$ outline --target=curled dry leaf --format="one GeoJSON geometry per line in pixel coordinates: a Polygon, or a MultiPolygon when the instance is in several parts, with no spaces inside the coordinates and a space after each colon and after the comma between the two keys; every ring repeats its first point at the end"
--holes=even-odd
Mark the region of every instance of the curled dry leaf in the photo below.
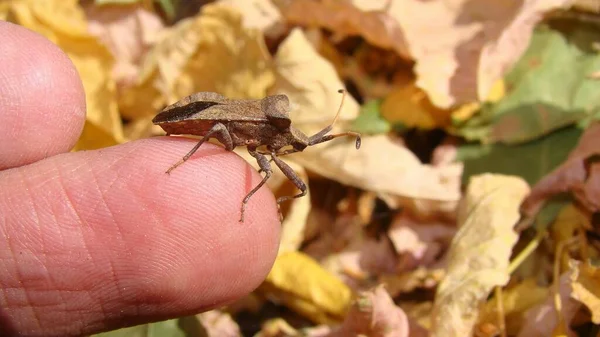
{"type": "Polygon", "coordinates": [[[269,296],[277,298],[289,307],[315,322],[331,324],[341,319],[350,304],[352,292],[345,284],[321,267],[318,263],[308,256],[299,252],[287,252],[279,255],[263,286],[263,290],[267,292],[269,296]]]}
{"type": "Polygon", "coordinates": [[[521,207],[524,213],[531,217],[537,213],[548,199],[560,193],[571,192],[580,203],[591,213],[596,212],[600,210],[600,163],[595,159],[600,153],[600,123],[594,123],[589,126],[581,137],[576,147],[569,155],[566,161],[549,174],[540,180],[533,188],[531,193],[524,201],[521,207]]]}
{"type": "MultiPolygon", "coordinates": [[[[543,302],[527,311],[523,320],[524,324],[522,328],[517,335],[517,337],[536,337],[559,336],[565,336],[555,333],[560,332],[558,328],[559,322],[559,317],[557,317],[556,302],[556,296],[558,296],[560,302],[561,308],[560,312],[562,321],[566,323],[567,327],[581,306],[581,303],[572,298],[571,299],[572,291],[570,286],[573,269],[560,276],[559,283],[559,291],[557,295],[551,291],[543,302]]],[[[570,329],[566,331],[566,335],[570,337],[578,336],[570,329]]]]}
{"type": "Polygon", "coordinates": [[[151,51],[146,54],[135,86],[125,90],[120,98],[120,105],[123,115],[129,118],[134,118],[155,114],[160,108],[194,92],[201,91],[214,91],[231,98],[263,98],[275,79],[270,68],[270,56],[265,46],[262,31],[244,28],[242,15],[232,7],[217,3],[203,6],[201,12],[194,17],[179,21],[175,26],[165,29],[151,51]]]}
{"type": "Polygon", "coordinates": [[[113,71],[113,77],[120,86],[130,85],[137,75],[142,57],[153,44],[164,25],[158,15],[144,8],[142,4],[99,6],[90,2],[84,8],[89,22],[88,29],[91,34],[98,37],[111,52],[116,62],[113,71]]]}
{"type": "Polygon", "coordinates": [[[228,313],[223,312],[219,310],[212,310],[196,315],[197,318],[201,323],[206,332],[206,336],[211,337],[215,336],[224,337],[237,337],[242,335],[240,329],[238,325],[232,318],[228,313]]]}
{"type": "Polygon", "coordinates": [[[82,137],[76,146],[77,149],[94,149],[124,141],[123,129],[116,102],[116,86],[111,74],[114,60],[109,52],[96,38],[87,31],[87,24],[83,10],[75,0],[66,1],[55,0],[51,1],[19,1],[9,2],[6,8],[10,14],[10,18],[15,23],[23,26],[41,34],[60,47],[70,58],[77,70],[82,80],[86,95],[87,118],[82,137]]]}
{"type": "Polygon", "coordinates": [[[453,214],[460,198],[460,190],[463,165],[459,163],[453,163],[448,165],[434,166],[424,164],[408,149],[386,135],[378,135],[370,137],[363,137],[361,149],[357,151],[352,141],[320,145],[319,152],[313,149],[294,155],[294,160],[309,170],[339,182],[379,193],[391,207],[405,207],[420,215],[440,213],[447,214],[453,214]]]}
{"type": "Polygon", "coordinates": [[[382,0],[374,1],[354,0],[342,2],[331,0],[314,1],[306,0],[292,0],[283,9],[284,16],[292,23],[310,26],[318,25],[329,29],[341,35],[360,35],[369,42],[380,47],[392,49],[402,56],[416,60],[417,85],[425,91],[435,105],[441,108],[448,108],[454,105],[486,99],[493,85],[515,63],[527,46],[534,27],[547,11],[569,5],[573,0],[526,0],[510,2],[474,2],[466,0],[449,1],[441,0],[422,1],[414,0],[382,0]]]}
{"type": "Polygon", "coordinates": [[[529,185],[520,177],[490,174],[484,174],[471,178],[465,197],[459,209],[458,222],[460,228],[454,238],[448,254],[448,262],[447,275],[438,287],[432,315],[432,336],[457,337],[470,336],[477,320],[481,303],[486,300],[491,290],[496,286],[505,285],[509,279],[508,268],[510,255],[518,237],[513,228],[519,217],[519,205],[529,191],[529,185]]]}
{"type": "MultiPolygon", "coordinates": [[[[289,97],[291,106],[290,117],[296,127],[308,135],[312,135],[330,124],[338,110],[342,97],[337,91],[345,88],[335,69],[330,62],[318,54],[301,29],[294,29],[280,45],[274,60],[276,77],[274,86],[269,90],[269,94],[284,94],[289,97]]],[[[343,123],[352,120],[358,116],[359,108],[358,104],[351,95],[347,95],[337,123],[334,127],[333,132],[341,131],[343,123]]],[[[313,147],[310,152],[315,152],[313,147]]]]}
{"type": "Polygon", "coordinates": [[[600,269],[585,262],[578,262],[572,261],[571,266],[571,282],[572,292],[571,297],[584,304],[590,311],[592,315],[592,322],[596,324],[600,324],[600,269]]]}
{"type": "Polygon", "coordinates": [[[354,302],[341,326],[326,337],[357,336],[363,335],[373,337],[408,337],[410,329],[408,318],[402,309],[396,306],[383,286],[378,286],[372,290],[359,293],[357,298],[354,302]]]}

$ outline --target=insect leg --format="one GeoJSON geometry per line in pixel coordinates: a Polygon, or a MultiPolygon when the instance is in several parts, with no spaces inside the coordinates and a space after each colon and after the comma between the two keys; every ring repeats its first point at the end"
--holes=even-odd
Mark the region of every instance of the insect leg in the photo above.
{"type": "Polygon", "coordinates": [[[266,156],[257,152],[253,149],[248,149],[249,154],[253,156],[257,161],[259,165],[261,171],[265,171],[265,175],[259,184],[250,191],[245,197],[242,202],[241,211],[241,215],[240,222],[244,222],[244,215],[246,206],[252,195],[256,193],[266,182],[270,178],[272,174],[272,170],[269,161],[266,156]]]}
{"type": "MultiPolygon", "coordinates": [[[[291,196],[284,196],[277,199],[278,209],[281,203],[285,201],[305,196],[307,193],[307,189],[306,185],[300,178],[297,174],[290,166],[280,159],[279,159],[275,153],[271,153],[272,159],[275,163],[289,180],[302,192],[298,194],[291,196]]],[[[280,211],[280,217],[282,216],[280,211]]]]}
{"type": "Polygon", "coordinates": [[[166,172],[168,175],[174,169],[189,159],[198,149],[203,143],[211,137],[217,138],[220,142],[224,144],[227,150],[231,151],[233,148],[233,142],[229,133],[225,125],[221,123],[216,123],[207,133],[187,154],[179,161],[170,167],[166,172]]]}

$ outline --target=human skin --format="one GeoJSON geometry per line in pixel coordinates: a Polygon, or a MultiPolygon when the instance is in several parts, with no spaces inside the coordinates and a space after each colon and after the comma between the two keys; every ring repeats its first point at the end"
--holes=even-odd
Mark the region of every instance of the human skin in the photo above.
{"type": "Polygon", "coordinates": [[[164,171],[193,147],[194,141],[181,138],[155,137],[94,151],[69,152],[81,133],[85,119],[85,101],[82,83],[72,63],[62,51],[43,37],[20,26],[0,21],[0,224],[0,336],[77,336],[196,313],[228,303],[249,293],[261,283],[273,264],[278,248],[280,227],[275,200],[268,188],[261,188],[248,203],[245,222],[239,224],[240,203],[246,193],[261,180],[259,174],[238,156],[212,144],[205,143],[191,159],[168,175],[164,171]]]}

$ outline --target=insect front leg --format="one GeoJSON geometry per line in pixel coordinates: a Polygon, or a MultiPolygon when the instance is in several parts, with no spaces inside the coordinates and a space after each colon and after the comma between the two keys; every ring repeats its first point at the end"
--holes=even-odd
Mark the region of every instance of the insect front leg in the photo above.
{"type": "Polygon", "coordinates": [[[233,141],[229,132],[225,125],[221,123],[218,123],[213,126],[203,138],[187,153],[182,159],[170,167],[166,172],[168,175],[174,169],[189,159],[198,149],[203,143],[211,137],[215,138],[225,145],[225,148],[229,151],[233,150],[233,141]]]}
{"type": "Polygon", "coordinates": [[[266,182],[270,178],[272,174],[272,169],[268,159],[266,156],[255,151],[255,149],[249,149],[248,150],[249,154],[253,156],[257,161],[259,165],[261,171],[265,171],[265,175],[259,184],[250,191],[245,197],[242,202],[241,211],[241,215],[240,222],[244,222],[244,215],[246,206],[252,195],[256,193],[266,182]]]}
{"type": "Polygon", "coordinates": [[[280,208],[280,204],[285,201],[305,196],[307,193],[307,186],[290,166],[283,161],[273,152],[271,155],[272,159],[279,168],[284,174],[301,192],[299,194],[291,196],[284,196],[277,199],[277,203],[279,211],[280,217],[282,219],[282,214],[280,208]]]}

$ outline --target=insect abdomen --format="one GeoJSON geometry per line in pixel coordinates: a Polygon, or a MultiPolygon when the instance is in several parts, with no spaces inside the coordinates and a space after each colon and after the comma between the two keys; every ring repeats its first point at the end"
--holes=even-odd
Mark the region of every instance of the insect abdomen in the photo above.
{"type": "Polygon", "coordinates": [[[206,120],[186,120],[188,121],[170,122],[161,123],[157,124],[168,134],[183,135],[190,135],[203,136],[215,125],[216,121],[206,120]]]}

